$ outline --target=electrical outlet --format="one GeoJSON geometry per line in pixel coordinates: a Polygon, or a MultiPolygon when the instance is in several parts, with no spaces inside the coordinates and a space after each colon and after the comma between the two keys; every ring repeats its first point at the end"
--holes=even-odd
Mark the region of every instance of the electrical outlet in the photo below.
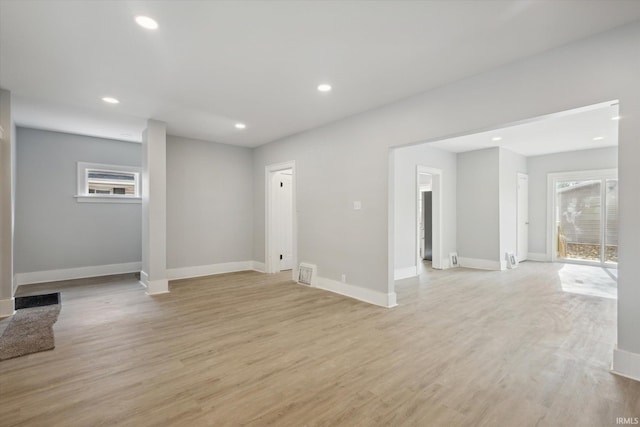
{"type": "Polygon", "coordinates": [[[343,273],[341,276],[341,281],[344,283],[346,283],[346,274],[343,273]]]}

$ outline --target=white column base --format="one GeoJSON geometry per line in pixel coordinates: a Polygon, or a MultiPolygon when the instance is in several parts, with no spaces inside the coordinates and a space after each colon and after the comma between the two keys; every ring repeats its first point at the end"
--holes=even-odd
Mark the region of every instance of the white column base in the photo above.
{"type": "Polygon", "coordinates": [[[148,289],[147,290],[146,295],[156,295],[160,294],[169,293],[168,284],[168,279],[153,280],[149,280],[148,274],[141,270],[140,275],[140,284],[148,289]]]}
{"type": "Polygon", "coordinates": [[[15,306],[14,301],[15,303],[14,297],[7,299],[0,299],[0,318],[4,318],[13,315],[15,312],[15,306]]]}
{"type": "Polygon", "coordinates": [[[168,284],[168,279],[161,279],[157,280],[148,281],[147,286],[147,295],[156,295],[160,294],[169,293],[168,284]]]}
{"type": "Polygon", "coordinates": [[[640,354],[629,352],[615,348],[613,352],[613,358],[611,370],[612,373],[631,379],[638,381],[640,381],[640,354]]]}

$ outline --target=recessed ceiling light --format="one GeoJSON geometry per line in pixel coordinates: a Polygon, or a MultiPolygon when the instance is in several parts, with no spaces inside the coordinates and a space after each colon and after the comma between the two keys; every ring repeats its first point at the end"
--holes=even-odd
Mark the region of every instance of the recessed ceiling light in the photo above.
{"type": "Polygon", "coordinates": [[[621,119],[621,117],[619,116],[614,116],[616,117],[612,117],[611,120],[617,121],[621,119]]]}
{"type": "Polygon", "coordinates": [[[498,136],[494,137],[493,136],[492,141],[498,141],[502,140],[502,137],[498,136]]]}
{"type": "Polygon", "coordinates": [[[593,140],[595,141],[599,141],[604,139],[604,137],[602,136],[597,136],[599,137],[594,137],[593,140]]]}
{"type": "Polygon", "coordinates": [[[235,126],[237,129],[244,129],[246,128],[246,124],[242,123],[236,123],[235,126]]]}
{"type": "Polygon", "coordinates": [[[154,30],[158,28],[158,23],[153,19],[149,17],[145,16],[136,16],[135,19],[136,23],[142,27],[146,29],[154,30]]]}
{"type": "Polygon", "coordinates": [[[328,84],[320,84],[319,86],[318,84],[317,90],[321,92],[328,92],[332,90],[332,86],[328,84]]]}
{"type": "Polygon", "coordinates": [[[102,100],[107,103],[114,104],[118,104],[119,102],[119,100],[115,98],[111,97],[103,97],[102,100]]]}

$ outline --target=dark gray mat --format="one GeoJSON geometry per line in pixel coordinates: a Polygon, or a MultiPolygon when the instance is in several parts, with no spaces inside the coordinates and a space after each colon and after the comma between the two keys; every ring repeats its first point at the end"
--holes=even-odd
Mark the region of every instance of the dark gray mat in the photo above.
{"type": "Polygon", "coordinates": [[[11,318],[8,325],[0,337],[0,360],[4,360],[42,351],[53,349],[55,346],[53,330],[53,325],[57,320],[61,306],[58,304],[17,310],[11,318]]]}

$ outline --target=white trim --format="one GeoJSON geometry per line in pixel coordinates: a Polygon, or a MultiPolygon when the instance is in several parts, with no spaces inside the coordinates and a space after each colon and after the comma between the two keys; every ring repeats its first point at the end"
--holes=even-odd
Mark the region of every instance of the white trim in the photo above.
{"type": "Polygon", "coordinates": [[[497,261],[491,260],[470,258],[462,257],[458,257],[459,265],[462,267],[475,269],[490,270],[494,270],[498,271],[506,268],[506,261],[497,261]]]}
{"type": "Polygon", "coordinates": [[[528,252],[528,256],[527,260],[530,261],[545,262],[549,262],[550,260],[547,254],[545,253],[538,253],[528,252]]]}
{"type": "Polygon", "coordinates": [[[421,238],[420,234],[419,225],[420,221],[419,214],[421,207],[417,205],[420,197],[420,174],[427,174],[432,175],[432,182],[431,186],[432,196],[432,208],[434,213],[432,216],[432,267],[435,269],[443,269],[442,231],[443,227],[443,171],[439,169],[420,165],[416,165],[416,190],[415,194],[416,222],[416,266],[422,261],[419,256],[420,250],[420,242],[421,238]],[[434,209],[437,202],[437,210],[434,209]]]}
{"type": "Polygon", "coordinates": [[[553,262],[555,258],[554,254],[557,252],[557,243],[554,239],[555,233],[555,202],[554,179],[552,174],[547,174],[547,216],[546,239],[546,257],[549,261],[553,262]]]}
{"type": "Polygon", "coordinates": [[[633,380],[640,381],[640,354],[625,351],[621,350],[616,347],[613,352],[613,357],[611,371],[613,373],[633,380]]]}
{"type": "MultiPolygon", "coordinates": [[[[388,173],[387,180],[387,191],[388,195],[387,200],[387,269],[387,292],[395,294],[395,280],[394,276],[395,264],[395,181],[395,162],[396,150],[391,148],[388,155],[387,166],[388,173]]],[[[419,267],[416,264],[416,269],[419,267]]]]}
{"type": "Polygon", "coordinates": [[[167,269],[167,278],[170,280],[174,280],[198,277],[227,273],[253,270],[253,261],[239,261],[237,262],[233,262],[205,265],[184,267],[180,268],[167,269]]]}
{"type": "Polygon", "coordinates": [[[169,293],[168,284],[168,279],[162,279],[156,280],[148,281],[146,285],[147,290],[146,294],[151,296],[154,295],[169,293]]]}
{"type": "Polygon", "coordinates": [[[129,263],[114,264],[95,266],[91,266],[63,269],[42,271],[22,273],[15,273],[16,286],[75,279],[104,276],[118,274],[133,273],[141,271],[141,262],[133,262],[129,263]]]}
{"type": "Polygon", "coordinates": [[[317,277],[317,283],[314,287],[332,292],[359,300],[365,302],[387,308],[396,307],[396,292],[386,294],[382,292],[376,291],[358,286],[322,277],[317,277]]]}
{"type": "Polygon", "coordinates": [[[13,296],[12,298],[6,299],[0,299],[0,318],[4,318],[13,315],[15,312],[15,302],[13,296]]]}
{"type": "Polygon", "coordinates": [[[265,273],[265,263],[257,261],[251,261],[251,267],[250,269],[261,273],[265,273]]]}
{"type": "Polygon", "coordinates": [[[141,204],[143,198],[130,196],[126,197],[114,195],[101,195],[97,196],[87,195],[75,195],[76,201],[79,203],[120,203],[141,204]]]}
{"type": "Polygon", "coordinates": [[[297,209],[296,194],[297,182],[296,164],[293,160],[265,166],[265,267],[264,271],[267,273],[276,273],[276,264],[274,261],[271,246],[271,235],[273,231],[271,229],[272,203],[272,197],[271,174],[281,171],[291,169],[292,173],[292,207],[293,211],[292,216],[293,223],[292,238],[293,242],[292,247],[292,280],[297,281],[297,275],[296,277],[298,261],[297,246],[297,209]]]}
{"type": "Polygon", "coordinates": [[[409,266],[411,267],[399,268],[395,269],[394,276],[394,280],[399,280],[418,276],[419,274],[416,267],[414,266],[409,266]]]}
{"type": "Polygon", "coordinates": [[[528,258],[529,224],[528,199],[527,202],[527,211],[525,212],[527,217],[525,223],[526,227],[527,241],[527,246],[526,248],[527,252],[524,256],[518,253],[520,242],[520,213],[519,204],[521,188],[520,187],[520,181],[522,177],[526,178],[527,186],[527,197],[529,192],[529,177],[528,173],[517,172],[516,175],[516,243],[515,254],[520,258],[519,261],[526,261],[528,258]]]}
{"type": "Polygon", "coordinates": [[[77,161],[77,189],[76,200],[79,202],[114,203],[141,203],[141,195],[142,169],[138,166],[132,166],[105,164],[77,161]],[[119,195],[90,195],[88,189],[88,175],[87,171],[88,169],[112,172],[126,172],[134,174],[134,187],[136,192],[133,196],[119,195]],[[95,201],[91,201],[87,199],[95,199],[95,201]]]}

